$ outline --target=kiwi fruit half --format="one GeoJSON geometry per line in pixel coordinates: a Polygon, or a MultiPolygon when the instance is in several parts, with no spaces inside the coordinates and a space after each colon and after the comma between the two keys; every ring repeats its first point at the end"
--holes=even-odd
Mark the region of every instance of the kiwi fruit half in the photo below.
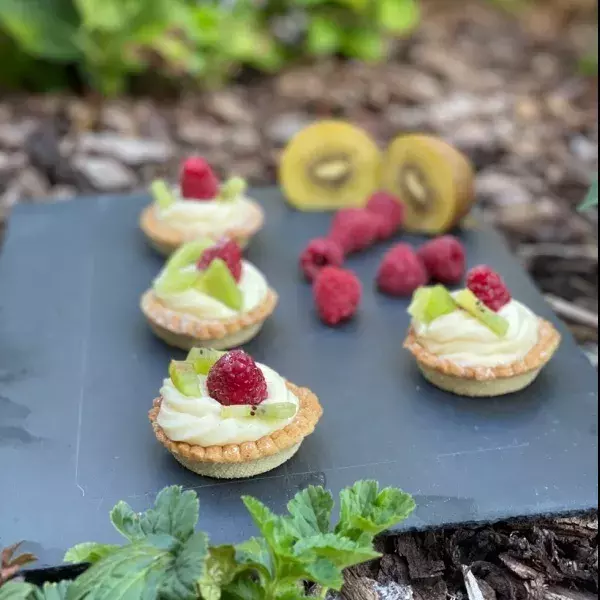
{"type": "Polygon", "coordinates": [[[297,411],[296,405],[289,402],[279,402],[263,405],[238,405],[224,406],[221,410],[221,414],[222,418],[257,418],[267,420],[273,420],[288,419],[294,417],[297,411]]]}
{"type": "Polygon", "coordinates": [[[509,329],[509,323],[505,318],[489,309],[470,289],[465,289],[456,294],[455,299],[459,307],[469,313],[499,337],[501,338],[505,337],[509,329]]]}
{"type": "Polygon", "coordinates": [[[455,148],[436,137],[420,135],[399,136],[390,144],[383,158],[382,175],[382,188],[400,199],[407,206],[405,228],[410,231],[435,235],[447,232],[456,226],[469,212],[475,200],[475,173],[469,160],[455,148]]]}
{"type": "Polygon", "coordinates": [[[346,122],[333,120],[317,122],[303,130],[294,137],[284,151],[279,168],[279,179],[285,195],[291,205],[302,211],[325,211],[354,206],[363,206],[371,195],[379,186],[381,155],[376,143],[362,130],[346,122]]]}
{"type": "Polygon", "coordinates": [[[424,287],[420,288],[415,292],[412,303],[409,308],[409,314],[418,320],[426,324],[430,323],[445,315],[450,314],[458,310],[458,306],[449,291],[442,285],[431,287],[424,287]]]}

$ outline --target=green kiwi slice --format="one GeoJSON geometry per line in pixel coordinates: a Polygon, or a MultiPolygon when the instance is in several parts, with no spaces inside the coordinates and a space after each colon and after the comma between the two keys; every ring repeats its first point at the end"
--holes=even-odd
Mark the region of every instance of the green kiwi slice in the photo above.
{"type": "Polygon", "coordinates": [[[160,294],[175,294],[183,292],[194,287],[200,277],[200,273],[193,271],[172,271],[166,270],[155,282],[153,287],[156,292],[160,294]]]}
{"type": "Polygon", "coordinates": [[[169,271],[179,270],[197,263],[200,259],[205,250],[214,245],[214,241],[207,238],[202,238],[182,245],[171,257],[167,263],[166,268],[169,271]]]}
{"type": "Polygon", "coordinates": [[[411,304],[408,311],[410,315],[419,321],[428,324],[443,316],[453,313],[458,309],[458,305],[448,290],[441,284],[436,286],[419,288],[415,293],[411,304]]]}
{"type": "Polygon", "coordinates": [[[255,418],[265,420],[280,420],[293,418],[297,412],[297,406],[289,402],[280,402],[264,405],[241,405],[223,406],[221,413],[222,418],[255,418]]]}
{"type": "Polygon", "coordinates": [[[173,360],[170,364],[169,369],[169,374],[172,381],[177,390],[187,397],[197,397],[201,396],[201,390],[197,374],[193,364],[183,361],[177,361],[173,360]]]}
{"type": "Polygon", "coordinates": [[[194,366],[195,372],[199,375],[208,375],[211,369],[216,362],[226,354],[226,352],[207,348],[192,348],[185,361],[190,363],[194,366]]]}
{"type": "Polygon", "coordinates": [[[489,309],[471,290],[467,289],[459,292],[455,297],[456,302],[459,307],[463,309],[474,317],[499,337],[501,338],[505,337],[509,329],[509,323],[505,318],[489,309]]]}
{"type": "Polygon", "coordinates": [[[196,284],[197,289],[220,301],[230,308],[236,311],[242,310],[243,302],[243,295],[238,285],[226,264],[222,259],[217,258],[212,261],[206,270],[203,271],[196,284]]]}
{"type": "Polygon", "coordinates": [[[242,177],[233,177],[229,179],[221,186],[218,198],[224,201],[231,201],[236,199],[245,193],[247,189],[247,183],[242,177]]]}
{"type": "Polygon", "coordinates": [[[166,209],[173,205],[176,201],[175,197],[170,188],[164,180],[156,180],[151,185],[151,195],[158,206],[162,209],[166,209]]]}

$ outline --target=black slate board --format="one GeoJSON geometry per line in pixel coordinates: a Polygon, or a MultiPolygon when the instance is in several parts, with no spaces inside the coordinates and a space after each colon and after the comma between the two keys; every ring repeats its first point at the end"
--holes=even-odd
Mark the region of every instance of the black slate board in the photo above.
{"type": "MultiPolygon", "coordinates": [[[[360,478],[376,478],[384,485],[399,485],[414,494],[419,508],[405,527],[424,527],[584,510],[597,507],[597,375],[561,324],[565,339],[559,354],[536,384],[524,393],[500,400],[471,400],[454,397],[433,388],[421,379],[410,356],[400,348],[408,325],[406,302],[386,298],[372,291],[372,280],[384,246],[348,261],[365,282],[365,296],[359,318],[339,330],[324,328],[313,315],[310,289],[297,274],[297,255],[308,239],[326,233],[330,216],[292,213],[274,189],[256,192],[268,212],[267,227],[252,244],[248,257],[265,272],[282,297],[280,307],[248,350],[296,383],[311,387],[321,398],[326,413],[318,429],[292,461],[264,477],[250,481],[224,483],[200,478],[181,468],[155,440],[146,416],[173,355],[181,357],[152,336],[139,310],[137,301],[161,266],[161,260],[149,250],[137,228],[137,216],[147,197],[104,197],[51,206],[20,207],[14,213],[0,264],[0,546],[23,539],[45,564],[59,564],[65,549],[82,540],[107,541],[117,539],[108,522],[107,511],[121,498],[142,511],[161,487],[175,483],[198,489],[202,504],[202,525],[216,542],[237,542],[254,532],[239,499],[241,494],[254,494],[279,511],[294,493],[308,484],[323,484],[335,492],[360,478]]],[[[483,230],[464,233],[471,263],[488,263],[501,270],[518,298],[554,322],[552,312],[494,232],[483,230]]]]}

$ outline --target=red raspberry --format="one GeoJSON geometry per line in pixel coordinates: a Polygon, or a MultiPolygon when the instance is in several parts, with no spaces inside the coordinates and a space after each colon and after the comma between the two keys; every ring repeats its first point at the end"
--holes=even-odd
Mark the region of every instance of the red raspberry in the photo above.
{"type": "Polygon", "coordinates": [[[478,266],[471,270],[467,276],[467,286],[487,307],[496,312],[508,304],[512,299],[511,294],[502,277],[488,266],[478,266]]]}
{"type": "Polygon", "coordinates": [[[411,296],[418,288],[428,284],[428,276],[425,267],[411,246],[407,244],[397,244],[386,253],[379,267],[377,275],[377,286],[383,292],[395,296],[411,296]]]}
{"type": "Polygon", "coordinates": [[[354,208],[346,208],[338,211],[335,216],[332,223],[329,237],[339,244],[343,251],[347,254],[364,250],[370,246],[377,240],[380,229],[380,219],[372,213],[364,209],[354,208]]]}
{"type": "Polygon", "coordinates": [[[422,246],[418,252],[419,257],[425,266],[431,278],[441,283],[449,285],[456,285],[460,283],[465,275],[466,267],[466,255],[465,250],[461,242],[456,238],[452,236],[444,236],[433,240],[422,246]]]}
{"type": "Polygon", "coordinates": [[[316,276],[321,269],[327,266],[341,267],[344,260],[344,254],[341,248],[335,241],[325,238],[318,238],[310,241],[300,256],[300,267],[308,281],[313,281],[316,276]]]}
{"type": "Polygon", "coordinates": [[[341,268],[328,266],[320,270],[313,285],[313,293],[318,313],[325,324],[334,326],[345,320],[350,319],[355,313],[359,305],[362,294],[362,287],[360,281],[353,272],[341,268]]]}
{"type": "Polygon", "coordinates": [[[371,196],[366,206],[366,209],[380,218],[380,225],[378,239],[385,240],[393,236],[404,224],[406,211],[405,205],[392,195],[386,192],[377,192],[371,196]]]}
{"type": "Polygon", "coordinates": [[[215,245],[204,251],[200,260],[197,265],[198,269],[203,270],[207,268],[215,258],[220,258],[225,262],[234,278],[239,283],[242,273],[242,251],[239,245],[234,240],[226,239],[222,239],[215,245]]]}
{"type": "Polygon", "coordinates": [[[264,401],[268,396],[267,382],[262,372],[251,357],[242,350],[233,350],[222,357],[212,366],[207,379],[207,388],[210,396],[224,406],[237,405],[257,405],[264,401]]]}
{"type": "Polygon", "coordinates": [[[181,175],[181,193],[184,199],[199,200],[212,200],[218,195],[219,189],[219,183],[217,178],[208,163],[202,157],[190,157],[183,164],[181,175]]]}

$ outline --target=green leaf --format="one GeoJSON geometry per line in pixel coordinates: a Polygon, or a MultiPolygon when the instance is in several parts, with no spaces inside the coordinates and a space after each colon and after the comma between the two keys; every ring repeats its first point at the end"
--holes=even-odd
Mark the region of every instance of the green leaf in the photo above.
{"type": "Polygon", "coordinates": [[[307,579],[326,588],[330,588],[337,591],[340,591],[344,583],[342,571],[338,568],[330,561],[326,559],[319,559],[306,566],[307,579]]]}
{"type": "Polygon", "coordinates": [[[598,179],[592,184],[592,185],[585,200],[579,208],[580,211],[585,211],[598,206],[598,179]]]}
{"type": "Polygon", "coordinates": [[[252,538],[236,547],[236,561],[240,564],[248,565],[260,571],[267,578],[272,578],[274,574],[274,569],[272,557],[268,544],[264,538],[252,538]]]}
{"type": "Polygon", "coordinates": [[[310,486],[296,495],[288,504],[288,510],[291,516],[296,529],[300,538],[312,536],[323,533],[329,533],[331,529],[331,516],[334,505],[334,501],[330,492],[321,487],[310,486]]]}
{"type": "Polygon", "coordinates": [[[293,556],[292,547],[296,540],[293,529],[285,519],[276,515],[267,507],[258,500],[252,497],[244,496],[242,499],[248,510],[255,524],[264,537],[268,545],[276,554],[293,556]]]}
{"type": "Polygon", "coordinates": [[[36,588],[30,584],[19,582],[8,582],[0,587],[0,600],[30,600],[32,594],[36,588]]]}
{"type": "Polygon", "coordinates": [[[76,564],[81,563],[95,563],[121,548],[117,545],[100,544],[96,543],[83,543],[73,547],[65,554],[64,561],[68,563],[76,564]]]}
{"type": "Polygon", "coordinates": [[[415,502],[411,496],[398,489],[386,488],[380,492],[378,483],[374,481],[362,481],[340,492],[341,506],[341,517],[336,532],[355,541],[362,538],[365,533],[373,537],[385,531],[394,525],[408,518],[415,508],[415,502]]]}
{"type": "Polygon", "coordinates": [[[378,0],[377,6],[379,22],[384,29],[395,34],[402,34],[413,29],[418,23],[420,19],[420,10],[417,0],[378,0]]]}
{"type": "Polygon", "coordinates": [[[302,539],[296,545],[294,549],[298,556],[306,555],[304,559],[310,561],[316,558],[326,558],[338,568],[342,570],[380,557],[380,554],[374,551],[371,544],[366,546],[335,534],[326,534],[306,539],[302,539]]]}
{"type": "Polygon", "coordinates": [[[124,27],[124,25],[130,17],[124,9],[128,3],[126,0],[122,2],[111,0],[103,0],[99,2],[96,0],[74,0],[81,17],[84,27],[89,30],[93,30],[97,29],[112,32],[118,31],[124,27]]]}
{"type": "Polygon", "coordinates": [[[378,30],[370,30],[366,28],[355,28],[345,33],[343,44],[343,50],[348,56],[370,62],[378,62],[385,58],[387,47],[386,42],[381,34],[378,30]]]}
{"type": "Polygon", "coordinates": [[[222,595],[222,600],[265,600],[265,592],[263,587],[258,582],[246,575],[238,578],[224,588],[222,595]]]}
{"type": "Polygon", "coordinates": [[[33,595],[32,600],[67,600],[70,589],[73,583],[69,581],[63,581],[58,583],[45,583],[42,589],[37,589],[33,595]]]}
{"type": "Polygon", "coordinates": [[[325,56],[335,54],[340,48],[342,41],[342,34],[339,23],[325,16],[316,15],[310,22],[307,39],[307,46],[310,53],[316,56],[325,56]]]}
{"type": "Polygon", "coordinates": [[[116,530],[127,539],[132,542],[141,540],[145,537],[140,524],[140,514],[134,512],[132,508],[127,503],[120,501],[112,510],[110,514],[111,521],[116,530]]]}
{"type": "Polygon", "coordinates": [[[222,588],[231,583],[237,574],[238,569],[236,561],[236,549],[232,546],[220,546],[211,548],[206,564],[206,568],[204,574],[199,580],[199,586],[203,600],[220,600],[222,588]]]}

